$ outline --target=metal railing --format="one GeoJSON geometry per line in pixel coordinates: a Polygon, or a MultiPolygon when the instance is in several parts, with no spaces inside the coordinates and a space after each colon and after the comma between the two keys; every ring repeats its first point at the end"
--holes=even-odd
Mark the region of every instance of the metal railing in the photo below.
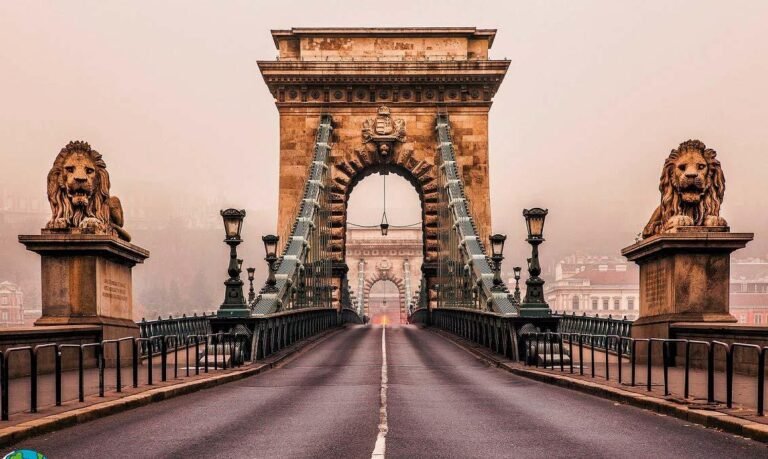
{"type": "Polygon", "coordinates": [[[765,367],[768,348],[753,344],[737,343],[729,344],[718,341],[705,341],[682,339],[633,338],[619,335],[548,332],[544,333],[526,333],[522,335],[525,364],[543,368],[584,375],[585,364],[592,378],[601,377],[611,382],[611,363],[616,364],[615,380],[618,384],[632,387],[641,386],[637,381],[638,368],[645,369],[645,387],[648,392],[653,391],[653,375],[654,361],[661,360],[664,397],[671,395],[669,371],[676,363],[678,346],[682,347],[683,385],[682,396],[687,400],[691,395],[691,376],[692,352],[696,347],[706,350],[706,399],[709,404],[716,403],[715,393],[716,357],[718,353],[726,359],[723,373],[725,377],[725,404],[727,408],[733,408],[734,384],[734,360],[737,352],[745,352],[752,356],[757,366],[755,403],[758,416],[764,416],[765,392],[765,367]],[[624,365],[629,365],[630,376],[628,383],[624,378],[624,365]],[[603,366],[604,375],[596,375],[596,368],[603,366]],[[562,358],[567,346],[571,359],[562,358]],[[596,351],[599,342],[606,343],[600,351],[596,351]],[[596,361],[596,352],[603,358],[603,362],[596,361]],[[645,364],[638,364],[638,359],[645,357],[645,364]],[[644,352],[637,349],[641,344],[645,347],[644,352]],[[574,359],[579,362],[575,366],[574,359]]]}
{"type": "MultiPolygon", "coordinates": [[[[566,313],[553,313],[552,317],[560,318],[556,332],[567,334],[583,334],[599,336],[617,336],[627,338],[631,336],[632,321],[626,319],[626,317],[619,319],[610,316],[601,318],[597,314],[593,317],[588,316],[584,313],[577,316],[575,312],[570,315],[566,313]]],[[[618,346],[624,346],[623,350],[626,354],[629,350],[627,341],[618,342],[611,340],[597,339],[594,345],[599,348],[605,348],[606,346],[613,351],[617,351],[618,346]]]]}
{"type": "Polygon", "coordinates": [[[431,324],[467,340],[476,343],[513,360],[519,360],[519,353],[518,340],[513,322],[517,318],[504,314],[467,309],[449,308],[444,307],[431,310],[431,324]]]}
{"type": "MultiPolygon", "coordinates": [[[[184,314],[180,317],[175,318],[170,315],[166,320],[159,316],[157,320],[152,320],[148,321],[144,318],[138,323],[140,334],[140,338],[150,338],[156,336],[167,335],[171,335],[180,337],[179,343],[185,343],[188,336],[194,336],[207,335],[212,333],[210,322],[211,317],[215,317],[215,313],[204,314],[198,317],[196,313],[189,317],[184,314]]],[[[149,340],[145,340],[141,347],[141,355],[145,356],[150,353],[154,354],[160,352],[159,344],[155,341],[149,340]]]]}
{"type": "Polygon", "coordinates": [[[252,355],[254,360],[261,360],[299,341],[317,334],[332,327],[340,326],[340,316],[335,309],[319,307],[321,308],[304,308],[263,315],[254,317],[255,322],[252,347],[246,356],[248,358],[252,355]]]}
{"type": "MultiPolygon", "coordinates": [[[[54,382],[55,406],[62,406],[63,377],[62,360],[65,353],[77,352],[77,372],[78,402],[85,402],[85,382],[86,358],[91,360],[98,372],[98,397],[105,397],[105,371],[108,361],[114,360],[114,385],[116,394],[122,392],[124,387],[121,343],[128,343],[131,357],[131,384],[134,389],[140,386],[139,370],[142,366],[140,356],[142,346],[149,343],[157,343],[159,349],[160,365],[160,381],[164,382],[168,380],[168,354],[173,351],[173,379],[179,378],[179,363],[178,352],[183,342],[191,348],[186,350],[185,365],[186,378],[190,376],[193,364],[195,376],[202,370],[207,374],[211,368],[209,354],[213,357],[212,370],[232,368],[242,366],[245,362],[246,352],[251,343],[247,335],[232,333],[218,333],[198,335],[158,335],[142,338],[129,337],[84,344],[64,344],[50,343],[33,346],[24,346],[9,348],[0,353],[0,420],[8,422],[10,414],[9,401],[12,395],[10,372],[13,355],[24,354],[28,357],[29,385],[29,412],[34,413],[38,412],[38,385],[40,373],[38,367],[42,356],[50,352],[54,361],[54,382]],[[194,362],[190,362],[190,349],[194,347],[194,362]]],[[[153,363],[151,358],[146,364],[146,385],[154,385],[153,363]]],[[[28,377],[22,376],[13,381],[28,377]]]]}

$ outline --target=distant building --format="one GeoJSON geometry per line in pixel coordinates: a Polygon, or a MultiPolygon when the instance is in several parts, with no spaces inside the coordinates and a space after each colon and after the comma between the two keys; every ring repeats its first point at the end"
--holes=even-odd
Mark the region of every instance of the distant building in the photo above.
{"type": "Polygon", "coordinates": [[[730,313],[735,316],[740,324],[768,326],[768,260],[759,259],[732,260],[731,267],[730,296],[730,313]]]}
{"type": "Polygon", "coordinates": [[[550,307],[553,311],[582,314],[619,317],[626,317],[631,320],[637,319],[639,311],[639,273],[636,266],[622,258],[602,256],[573,256],[567,257],[556,264],[554,280],[545,283],[545,296],[550,307]]]}
{"type": "Polygon", "coordinates": [[[349,267],[348,280],[355,299],[356,307],[371,318],[373,323],[382,323],[381,319],[391,323],[405,322],[408,312],[415,302],[418,294],[417,290],[423,261],[423,244],[421,228],[390,228],[387,236],[382,236],[379,228],[349,228],[347,232],[346,247],[346,262],[349,267]]]}
{"type": "MultiPolygon", "coordinates": [[[[620,317],[625,316],[632,321],[639,315],[639,273],[637,267],[621,258],[593,256],[570,256],[555,265],[554,280],[549,280],[545,286],[545,295],[549,304],[553,311],[593,315],[620,317]]],[[[750,259],[733,259],[731,264],[730,299],[730,312],[740,324],[768,326],[768,260],[752,258],[750,259]]],[[[513,279],[510,285],[514,285],[513,279]]]]}
{"type": "Polygon", "coordinates": [[[23,304],[23,293],[17,285],[10,282],[0,282],[0,328],[6,328],[10,327],[23,326],[25,323],[23,304]]]}

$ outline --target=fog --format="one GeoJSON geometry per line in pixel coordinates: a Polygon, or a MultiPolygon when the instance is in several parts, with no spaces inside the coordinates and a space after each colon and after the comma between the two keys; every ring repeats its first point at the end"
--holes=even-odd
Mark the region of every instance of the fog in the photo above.
{"type": "MultiPolygon", "coordinates": [[[[490,143],[492,230],[509,234],[506,267],[525,260],[523,207],[539,206],[550,208],[541,255],[548,264],[569,253],[616,254],[639,233],[659,200],[657,185],[663,159],[679,142],[696,137],[718,151],[728,184],[722,213],[735,231],[755,231],[756,240],[738,256],[766,256],[768,248],[764,234],[768,226],[768,187],[764,178],[768,140],[764,126],[768,117],[768,1],[646,1],[473,2],[470,9],[466,1],[310,2],[73,1],[61,2],[0,2],[0,176],[0,256],[0,279],[18,282],[26,293],[27,308],[39,303],[39,259],[16,242],[17,233],[37,233],[48,218],[45,177],[56,154],[69,140],[84,139],[103,154],[111,176],[112,193],[122,199],[128,229],[136,243],[152,251],[151,259],[135,269],[137,315],[214,310],[222,300],[227,258],[218,210],[232,206],[247,210],[240,255],[264,275],[261,234],[276,231],[279,121],[273,101],[257,70],[256,61],[277,56],[269,29],[316,26],[471,26],[499,29],[490,56],[511,59],[512,64],[491,109],[490,143]]],[[[354,191],[371,198],[355,212],[355,224],[378,224],[381,212],[378,186],[363,183],[354,191]]]]}

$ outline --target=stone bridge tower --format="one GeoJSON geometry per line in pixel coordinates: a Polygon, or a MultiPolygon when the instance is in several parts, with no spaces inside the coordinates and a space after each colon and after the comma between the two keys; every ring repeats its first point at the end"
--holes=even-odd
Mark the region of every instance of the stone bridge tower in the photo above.
{"type": "Polygon", "coordinates": [[[314,135],[322,112],[332,114],[334,125],[331,163],[332,247],[335,259],[343,265],[345,254],[346,207],[350,193],[361,179],[373,173],[397,173],[414,185],[422,201],[424,244],[424,270],[437,258],[437,171],[435,166],[437,139],[435,134],[436,114],[450,114],[457,158],[469,203],[481,237],[486,240],[491,228],[488,164],[488,115],[494,96],[508,69],[509,60],[490,60],[488,56],[496,31],[471,28],[295,28],[290,30],[273,30],[272,35],[279,54],[278,60],[257,62],[263,77],[274,97],[280,116],[280,167],[278,232],[284,242],[296,214],[313,152],[314,135]]]}

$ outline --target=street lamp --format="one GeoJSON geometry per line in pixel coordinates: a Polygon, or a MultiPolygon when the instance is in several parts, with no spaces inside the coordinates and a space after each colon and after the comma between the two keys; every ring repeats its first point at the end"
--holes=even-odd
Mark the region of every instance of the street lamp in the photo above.
{"type": "Polygon", "coordinates": [[[248,316],[250,313],[246,305],[242,287],[243,283],[239,276],[241,269],[242,260],[238,260],[236,248],[242,241],[240,235],[244,218],[246,214],[245,210],[239,210],[231,208],[219,212],[223,220],[225,232],[225,243],[230,246],[230,259],[228,267],[228,272],[229,278],[224,282],[225,286],[225,297],[218,313],[219,316],[224,316],[228,317],[237,316],[248,316]]]}
{"type": "Polygon", "coordinates": [[[255,298],[255,293],[253,285],[255,270],[256,269],[252,267],[248,267],[247,270],[248,278],[250,285],[248,297],[248,302],[249,304],[253,302],[255,298]]]}
{"type": "Polygon", "coordinates": [[[543,232],[545,218],[548,212],[546,209],[536,208],[522,210],[527,224],[528,236],[526,240],[532,247],[532,254],[528,264],[529,277],[526,281],[527,288],[525,297],[520,307],[521,316],[545,316],[550,314],[549,307],[544,299],[543,290],[544,281],[538,276],[542,273],[539,261],[538,246],[544,241],[543,232]]]}
{"type": "Polygon", "coordinates": [[[268,277],[264,291],[266,293],[273,293],[277,291],[276,284],[276,279],[274,273],[274,265],[277,260],[277,247],[279,240],[279,236],[273,235],[266,235],[262,237],[266,254],[265,260],[268,264],[268,277]]]}
{"type": "Polygon", "coordinates": [[[521,293],[519,287],[519,281],[521,277],[521,274],[522,268],[518,266],[513,268],[515,282],[515,286],[514,297],[517,303],[519,304],[521,300],[521,293]]]}
{"type": "Polygon", "coordinates": [[[493,291],[504,291],[503,284],[501,277],[501,263],[503,260],[503,252],[506,235],[500,234],[495,234],[489,237],[492,251],[492,260],[494,264],[494,268],[493,291]]]}

